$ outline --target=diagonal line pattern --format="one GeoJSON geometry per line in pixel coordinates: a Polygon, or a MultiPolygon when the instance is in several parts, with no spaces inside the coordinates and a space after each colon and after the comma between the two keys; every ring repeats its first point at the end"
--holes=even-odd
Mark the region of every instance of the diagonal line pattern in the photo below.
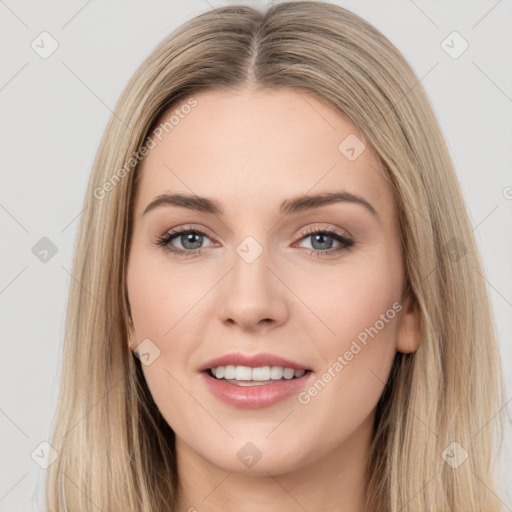
{"type": "Polygon", "coordinates": [[[62,233],[79,217],[86,209],[87,209],[89,205],[86,205],[69,223],[59,232],[62,233]]]}
{"type": "Polygon", "coordinates": [[[1,294],[17,279],[28,267],[28,265],[27,265],[5,286],[4,287],[1,291],[0,289],[0,294],[1,294]]]}
{"type": "Polygon", "coordinates": [[[267,438],[268,438],[283,422],[293,413],[295,409],[292,409],[274,428],[264,437],[267,438]]]}
{"type": "Polygon", "coordinates": [[[471,265],[472,268],[481,276],[490,287],[494,289],[497,294],[511,307],[512,307],[512,303],[497,289],[491,284],[486,277],[479,272],[476,268],[471,265]]]}
{"type": "Polygon", "coordinates": [[[225,482],[225,481],[233,472],[231,471],[212,489],[202,500],[203,503],[211,494],[216,491],[221,484],[225,482]]]}
{"type": "Polygon", "coordinates": [[[512,402],[512,398],[511,398],[502,406],[480,430],[471,438],[473,439],[477,436],[504,410],[508,405],[508,404],[512,402]]]}
{"type": "Polygon", "coordinates": [[[307,100],[303,94],[302,94],[297,90],[296,92],[300,95],[303,100],[310,106],[310,108],[316,112],[329,126],[334,132],[335,130],[335,129],[324,116],[321,115],[315,107],[307,100]]]}
{"type": "Polygon", "coordinates": [[[86,493],[63,471],[64,476],[84,495],[100,512],[103,512],[103,510],[89,497],[87,493],[86,493]]]}
{"type": "Polygon", "coordinates": [[[14,421],[1,409],[0,408],[0,413],[1,413],[17,428],[25,437],[25,438],[29,439],[29,437],[14,421]]]}
{"type": "Polygon", "coordinates": [[[505,93],[498,85],[498,84],[489,77],[474,61],[471,61],[474,66],[494,85],[510,102],[512,102],[512,98],[505,93]]]}
{"type": "Polygon", "coordinates": [[[402,506],[399,510],[400,511],[401,511],[408,508],[407,505],[414,500],[414,498],[420,494],[441,472],[440,470],[439,472],[434,475],[417,493],[402,506]]]}
{"type": "Polygon", "coordinates": [[[472,231],[474,231],[490,216],[499,206],[500,205],[496,205],[479,223],[474,227],[472,231]]]}
{"type": "Polygon", "coordinates": [[[294,501],[295,501],[300,508],[306,512],[308,512],[308,511],[304,506],[304,505],[297,500],[278,480],[270,473],[267,470],[267,473],[290,497],[294,501]]]}
{"type": "Polygon", "coordinates": [[[23,19],[14,12],[11,7],[10,7],[6,4],[4,0],[0,0],[0,3],[6,7],[28,30],[29,26],[23,21],[23,19]]]}
{"type": "Polygon", "coordinates": [[[473,475],[493,494],[497,499],[501,501],[501,503],[508,509],[506,510],[512,511],[512,508],[499,496],[494,492],[494,490],[489,487],[486,482],[483,481],[477,474],[472,471],[473,475]]]}
{"type": "Polygon", "coordinates": [[[0,92],[22,71],[29,63],[28,61],[9,79],[1,88],[0,86],[0,92]]]}
{"type": "Polygon", "coordinates": [[[208,0],[204,0],[211,8],[211,9],[216,10],[218,9],[214,7],[208,0]]]}
{"type": "Polygon", "coordinates": [[[63,61],[61,59],[61,63],[80,81],[98,100],[117,118],[127,129],[131,129],[129,127],[110,107],[91,87],[84,82],[76,72],[71,69],[69,65],[68,65],[63,61]]]}
{"type": "Polygon", "coordinates": [[[78,279],[73,276],[70,271],[65,268],[65,267],[61,265],[61,268],[79,285],[82,289],[84,291],[93,299],[96,304],[102,308],[104,308],[104,306],[87,290],[78,279]]]}
{"type": "Polygon", "coordinates": [[[78,16],[78,14],[82,12],[82,10],[93,0],[88,0],[71,18],[60,28],[62,29],[66,28],[68,24],[78,16]]]}
{"type": "Polygon", "coordinates": [[[438,29],[439,29],[439,26],[424,12],[413,0],[409,0],[409,2],[415,6],[425,17],[426,18],[438,29]]]}
{"type": "Polygon", "coordinates": [[[471,30],[472,30],[482,22],[501,2],[503,0],[498,0],[495,5],[488,10],[471,28],[471,30]]]}
{"type": "Polygon", "coordinates": [[[29,232],[12,214],[1,204],[0,203],[0,207],[16,222],[28,235],[29,232]]]}
{"type": "Polygon", "coordinates": [[[24,476],[19,479],[1,498],[0,499],[1,502],[17,485],[30,473],[28,471],[24,476]]]}

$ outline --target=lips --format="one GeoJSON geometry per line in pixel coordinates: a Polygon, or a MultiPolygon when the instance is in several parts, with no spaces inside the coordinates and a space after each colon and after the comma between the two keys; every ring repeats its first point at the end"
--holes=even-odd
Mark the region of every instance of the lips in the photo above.
{"type": "Polygon", "coordinates": [[[206,371],[221,366],[229,366],[227,365],[237,366],[258,367],[273,366],[287,368],[291,368],[295,370],[312,370],[307,365],[276,355],[270,353],[244,354],[239,352],[225,355],[211,360],[202,365],[199,369],[200,372],[206,371]]]}
{"type": "Polygon", "coordinates": [[[210,360],[200,367],[201,378],[209,391],[217,398],[233,407],[248,409],[256,409],[268,407],[290,398],[304,389],[314,376],[313,371],[302,363],[269,353],[252,354],[232,353],[210,360]],[[252,381],[239,381],[220,379],[216,379],[211,370],[221,368],[246,367],[244,371],[254,368],[272,367],[274,369],[278,366],[281,373],[285,367],[287,372],[294,370],[298,376],[290,379],[282,378],[278,380],[258,382],[252,381]]]}

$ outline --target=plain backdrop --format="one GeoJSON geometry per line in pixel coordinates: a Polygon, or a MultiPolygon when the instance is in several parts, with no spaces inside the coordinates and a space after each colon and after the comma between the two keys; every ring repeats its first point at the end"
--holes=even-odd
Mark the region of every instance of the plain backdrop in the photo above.
{"type": "MultiPolygon", "coordinates": [[[[26,1],[0,0],[0,96],[1,158],[0,216],[1,234],[0,271],[1,344],[0,465],[0,512],[45,511],[43,496],[45,473],[32,454],[43,453],[52,428],[52,416],[56,403],[72,252],[92,162],[112,109],[131,75],[158,42],[184,21],[212,7],[236,3],[218,0],[142,1],[26,1]],[[50,247],[46,262],[41,260],[40,247],[50,247]],[[40,52],[52,50],[52,45],[58,45],[52,54],[43,59],[40,52]]],[[[499,473],[504,484],[512,478],[511,398],[512,394],[512,169],[512,0],[445,1],[409,0],[389,1],[341,0],[334,2],[364,17],[382,31],[402,52],[416,72],[431,99],[449,147],[463,191],[485,265],[485,278],[494,308],[507,388],[502,410],[507,414],[505,438],[499,457],[499,473]]],[[[506,487],[499,496],[512,511],[512,492],[506,487]]],[[[245,4],[263,5],[263,1],[245,4]]]]}

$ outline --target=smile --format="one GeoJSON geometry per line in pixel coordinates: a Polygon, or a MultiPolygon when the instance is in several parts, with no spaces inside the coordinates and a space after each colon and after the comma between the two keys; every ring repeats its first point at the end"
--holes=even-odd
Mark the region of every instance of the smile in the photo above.
{"type": "Polygon", "coordinates": [[[271,384],[284,380],[290,380],[302,377],[307,371],[303,369],[286,368],[279,366],[268,366],[256,367],[227,365],[209,369],[210,375],[218,380],[222,379],[232,384],[243,386],[247,386],[271,384]]]}

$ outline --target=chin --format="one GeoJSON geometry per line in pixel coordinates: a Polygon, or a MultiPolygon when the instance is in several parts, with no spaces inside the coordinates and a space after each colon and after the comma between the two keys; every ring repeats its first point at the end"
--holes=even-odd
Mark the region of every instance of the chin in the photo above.
{"type": "Polygon", "coordinates": [[[307,464],[306,457],[312,451],[302,442],[298,447],[289,442],[285,443],[278,439],[272,440],[263,436],[242,436],[242,438],[235,438],[225,442],[207,446],[204,451],[198,449],[197,454],[224,471],[255,476],[268,476],[268,474],[277,475],[293,471],[307,464]],[[301,452],[297,451],[300,446],[301,452]]]}

